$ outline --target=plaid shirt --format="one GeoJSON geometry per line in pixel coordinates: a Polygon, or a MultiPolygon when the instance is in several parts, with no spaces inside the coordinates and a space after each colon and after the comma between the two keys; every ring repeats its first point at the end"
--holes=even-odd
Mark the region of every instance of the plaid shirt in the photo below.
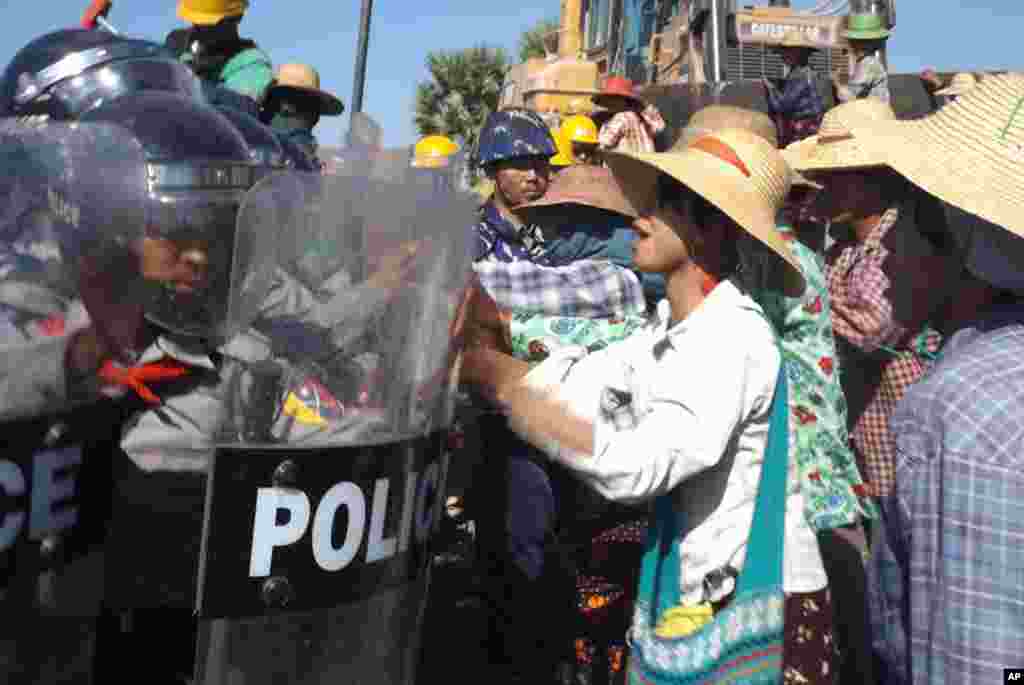
{"type": "Polygon", "coordinates": [[[491,202],[483,207],[481,221],[474,228],[478,244],[474,269],[483,287],[500,307],[519,312],[540,313],[555,316],[594,318],[620,318],[629,315],[646,313],[646,304],[641,284],[634,273],[609,261],[587,259],[556,267],[546,265],[543,240],[540,229],[534,226],[515,227],[503,218],[491,202]]]}
{"type": "Polygon", "coordinates": [[[857,371],[843,374],[843,384],[849,405],[849,416],[853,422],[851,438],[856,449],[860,470],[871,496],[881,496],[891,491],[894,481],[894,448],[889,429],[889,418],[908,387],[924,373],[928,359],[938,350],[942,337],[922,325],[903,322],[924,320],[919,311],[928,309],[928,302],[904,295],[910,292],[919,292],[923,283],[911,283],[927,279],[925,271],[893,270],[887,262],[895,254],[905,257],[927,258],[933,256],[933,250],[922,237],[911,220],[900,221],[900,209],[892,208],[884,213],[878,225],[864,241],[846,240],[835,243],[828,251],[826,273],[831,300],[834,332],[840,340],[839,350],[843,359],[843,369],[857,371]],[[890,273],[897,273],[906,281],[893,283],[890,273]]]}
{"type": "Polygon", "coordinates": [[[628,110],[617,113],[601,128],[598,139],[601,148],[618,152],[643,153],[652,153],[656,151],[654,137],[662,131],[666,125],[658,110],[652,105],[648,105],[641,114],[628,110]]]}
{"type": "Polygon", "coordinates": [[[897,438],[897,489],[883,501],[885,524],[874,537],[869,573],[869,599],[875,646],[889,673],[883,682],[900,684],[983,683],[1004,682],[1002,669],[1024,665],[1024,435],[1024,303],[994,309],[985,319],[953,336],[933,369],[909,391],[892,418],[892,429],[897,438]]]}

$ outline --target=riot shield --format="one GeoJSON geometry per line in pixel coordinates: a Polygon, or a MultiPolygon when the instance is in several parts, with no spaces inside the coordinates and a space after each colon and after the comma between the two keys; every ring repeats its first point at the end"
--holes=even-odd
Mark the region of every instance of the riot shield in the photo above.
{"type": "MultiPolygon", "coordinates": [[[[199,616],[194,678],[201,683],[412,683],[428,576],[429,542],[441,511],[447,466],[444,448],[457,358],[451,327],[471,275],[468,237],[475,210],[471,199],[371,177],[370,167],[337,176],[284,172],[265,178],[245,195],[238,210],[223,331],[230,333],[210,356],[201,379],[136,416],[120,445],[130,459],[118,459],[104,602],[113,612],[155,610],[160,617],[199,616]]],[[[130,644],[160,652],[173,647],[156,636],[130,644]]]]}
{"type": "Polygon", "coordinates": [[[83,303],[89,262],[116,263],[129,254],[128,246],[142,234],[146,168],[141,145],[123,130],[106,125],[23,125],[6,121],[0,125],[0,412],[5,450],[0,460],[0,614],[0,680],[7,683],[90,682],[95,623],[102,599],[104,559],[103,542],[110,491],[108,466],[120,416],[117,404],[96,395],[91,375],[75,371],[76,343],[95,327],[83,303]]]}

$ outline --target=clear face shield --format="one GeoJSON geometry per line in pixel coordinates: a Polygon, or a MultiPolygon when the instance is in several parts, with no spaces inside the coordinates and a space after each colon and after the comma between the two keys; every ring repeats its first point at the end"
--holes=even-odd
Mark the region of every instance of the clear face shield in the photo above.
{"type": "MultiPolygon", "coordinates": [[[[133,262],[133,247],[139,243],[144,223],[146,198],[146,169],[142,145],[124,129],[106,124],[23,124],[10,120],[0,123],[0,320],[0,344],[6,346],[5,358],[10,367],[0,371],[1,382],[16,383],[19,374],[29,372],[16,359],[53,335],[67,335],[96,321],[88,307],[93,303],[90,272],[110,271],[112,265],[133,262]]],[[[3,419],[32,409],[13,402],[0,415],[3,419]]],[[[35,379],[29,386],[45,387],[44,379],[35,379]]],[[[34,410],[40,413],[57,408],[36,406],[34,410]]],[[[60,363],[50,370],[61,374],[60,363]]]]}
{"type": "Polygon", "coordinates": [[[145,310],[147,319],[173,333],[219,341],[227,340],[250,322],[231,319],[228,302],[234,269],[248,269],[249,246],[240,244],[235,229],[239,206],[246,190],[262,172],[259,166],[239,163],[215,165],[150,165],[151,193],[147,215],[146,234],[142,246],[142,274],[145,285],[145,310]]]}

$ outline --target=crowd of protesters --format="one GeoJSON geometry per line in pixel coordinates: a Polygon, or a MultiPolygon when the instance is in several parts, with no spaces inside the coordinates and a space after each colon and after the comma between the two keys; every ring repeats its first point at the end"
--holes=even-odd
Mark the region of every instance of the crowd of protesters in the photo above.
{"type": "MultiPolygon", "coordinates": [[[[1015,207],[1024,186],[1024,77],[959,75],[947,86],[930,71],[922,75],[936,110],[920,119],[898,120],[872,43],[861,52],[853,80],[835,84],[838,105],[827,110],[801,69],[808,61],[803,48],[783,46],[795,85],[767,86],[770,115],[722,104],[696,111],[668,151],[655,151],[665,121],[623,78],[610,79],[602,100],[604,126],[573,117],[558,131],[528,110],[497,111],[483,127],[477,160],[494,186],[481,208],[475,268],[480,286],[462,376],[490,411],[482,451],[488,477],[478,500],[492,659],[512,682],[557,682],[562,661],[592,662],[635,683],[731,673],[723,655],[756,623],[750,589],[776,548],[781,644],[777,676],[785,683],[984,683],[1000,678],[1024,649],[1024,561],[1019,546],[1024,362],[1024,229],[1015,207]],[[773,397],[784,391],[786,488],[767,504],[757,497],[773,472],[773,397]]],[[[885,38],[877,27],[863,26],[867,43],[885,38]]]]}

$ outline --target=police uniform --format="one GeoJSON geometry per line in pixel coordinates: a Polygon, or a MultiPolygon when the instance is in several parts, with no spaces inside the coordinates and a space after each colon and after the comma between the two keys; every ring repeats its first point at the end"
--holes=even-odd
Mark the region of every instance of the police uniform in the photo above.
{"type": "Polygon", "coordinates": [[[64,250],[70,234],[89,232],[85,224],[72,233],[52,213],[55,207],[66,211],[73,203],[55,203],[62,194],[61,177],[97,167],[107,160],[96,151],[114,147],[116,140],[103,145],[87,131],[58,126],[30,127],[7,124],[0,134],[0,156],[4,161],[4,208],[0,222],[0,425],[6,449],[0,464],[0,606],[6,618],[0,627],[0,677],[11,683],[56,682],[64,677],[79,683],[88,680],[92,665],[96,622],[102,599],[105,525],[109,515],[110,493],[109,456],[116,444],[116,428],[123,415],[119,403],[101,402],[76,403],[89,389],[66,371],[65,361],[73,332],[88,324],[88,317],[77,297],[75,280],[64,250]]]}

